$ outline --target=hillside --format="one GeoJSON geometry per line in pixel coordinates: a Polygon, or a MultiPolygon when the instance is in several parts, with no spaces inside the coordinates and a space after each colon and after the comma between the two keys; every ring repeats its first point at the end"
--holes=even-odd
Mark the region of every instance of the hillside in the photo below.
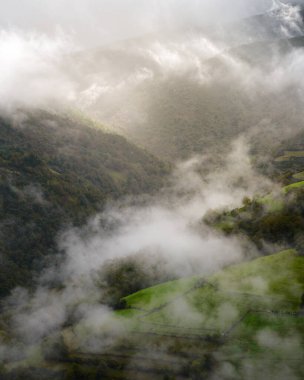
{"type": "MultiPolygon", "coordinates": [[[[215,43],[199,31],[188,31],[183,34],[158,40],[149,39],[145,45],[143,41],[128,41],[124,44],[83,53],[71,58],[76,64],[70,74],[81,83],[84,109],[112,128],[161,158],[172,161],[188,158],[195,154],[210,154],[218,158],[226,152],[230,142],[241,133],[247,133],[253,127],[260,128],[261,132],[272,129],[268,140],[279,143],[284,136],[281,132],[288,123],[291,130],[300,130],[302,123],[301,98],[292,77],[289,84],[288,73],[286,78],[276,77],[280,70],[289,70],[289,60],[293,60],[293,55],[303,50],[303,36],[274,39],[274,35],[257,41],[250,39],[232,47],[227,42],[215,43]]],[[[256,134],[256,147],[265,141],[256,134]]],[[[291,69],[290,76],[294,75],[291,69]]]]}
{"type": "Polygon", "coordinates": [[[244,197],[242,206],[236,209],[212,210],[205,216],[203,222],[227,235],[244,235],[254,243],[261,253],[268,254],[273,248],[273,244],[277,244],[282,247],[290,247],[298,249],[303,254],[303,247],[304,237],[303,233],[304,223],[304,179],[303,174],[304,162],[303,139],[303,132],[299,132],[278,145],[277,149],[273,149],[273,153],[270,160],[261,166],[260,170],[274,181],[274,190],[267,194],[260,194],[251,199],[244,197]]]}
{"type": "MultiPolygon", "coordinates": [[[[233,314],[240,316],[247,311],[254,311],[265,306],[269,309],[294,312],[299,311],[302,294],[304,290],[304,279],[302,275],[304,267],[304,258],[292,249],[257,259],[245,263],[232,266],[206,279],[197,277],[169,282],[140,291],[124,298],[127,309],[117,312],[118,315],[128,316],[128,311],[132,311],[131,318],[140,317],[140,322],[147,323],[158,323],[166,329],[165,325],[188,327],[198,328],[224,333],[231,323],[229,319],[221,320],[218,308],[222,307],[224,300],[236,309],[233,314]],[[189,308],[189,313],[174,314],[170,305],[174,306],[174,302],[178,303],[183,298],[189,308]],[[192,315],[198,319],[194,322],[192,315]],[[241,298],[247,295],[247,299],[241,298]],[[196,314],[196,310],[201,316],[196,314]]],[[[236,315],[232,315],[231,320],[237,319],[236,315]]],[[[154,330],[157,331],[157,324],[154,330]]]]}
{"type": "Polygon", "coordinates": [[[303,52],[303,9],[298,11],[281,3],[277,9],[232,23],[216,24],[203,28],[173,29],[135,39],[127,39],[115,44],[80,52],[67,58],[63,65],[69,68],[68,76],[79,85],[79,106],[102,122],[159,157],[172,162],[190,157],[197,154],[210,154],[210,159],[218,164],[231,143],[240,133],[249,134],[262,154],[268,154],[269,142],[274,150],[286,136],[283,132],[288,124],[289,131],[301,130],[303,116],[301,94],[297,91],[298,79],[301,75],[301,62],[300,57],[303,52]]]}
{"type": "Polygon", "coordinates": [[[132,195],[150,194],[162,187],[170,167],[151,155],[135,146],[120,136],[107,133],[90,121],[74,116],[36,110],[34,111],[19,111],[13,119],[2,117],[0,121],[0,164],[1,182],[0,186],[1,226],[1,267],[0,272],[1,296],[6,295],[14,286],[31,284],[32,270],[39,271],[45,264],[44,259],[57,250],[55,241],[57,235],[65,225],[82,225],[88,217],[103,209],[107,201],[113,200],[123,196],[132,195]]]}
{"type": "MultiPolygon", "coordinates": [[[[32,356],[27,361],[33,365],[26,371],[32,376],[36,373],[69,379],[80,378],[93,379],[100,375],[104,379],[160,379],[167,378],[194,379],[213,374],[225,379],[233,379],[254,378],[257,374],[262,377],[267,363],[268,378],[275,379],[279,371],[287,370],[299,378],[303,377],[302,353],[304,338],[303,322],[304,258],[289,250],[228,268],[207,278],[194,277],[166,283],[140,291],[125,298],[126,309],[116,312],[116,322],[125,325],[121,338],[111,340],[111,334],[115,334],[115,325],[112,321],[98,331],[108,343],[105,351],[83,352],[81,346],[90,332],[82,324],[67,327],[61,333],[60,351],[62,355],[59,360],[47,356],[54,339],[50,337],[39,350],[32,348],[32,356]],[[227,366],[230,370],[227,374],[227,366]]],[[[18,375],[18,370],[11,369],[11,374],[18,375]]]]}
{"type": "Polygon", "coordinates": [[[44,2],[11,0],[0,9],[0,380],[304,380],[304,85],[304,0],[241,0],[121,1],[49,0],[44,2]]]}

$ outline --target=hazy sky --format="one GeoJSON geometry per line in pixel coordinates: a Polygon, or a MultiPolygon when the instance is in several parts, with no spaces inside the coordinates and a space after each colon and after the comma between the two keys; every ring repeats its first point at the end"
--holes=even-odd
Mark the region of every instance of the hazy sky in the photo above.
{"type": "Polygon", "coordinates": [[[1,29],[14,28],[48,33],[52,34],[61,31],[73,34],[77,41],[86,45],[96,45],[114,40],[142,34],[160,29],[177,27],[183,25],[202,25],[208,23],[221,22],[243,17],[268,10],[272,6],[273,0],[25,0],[0,0],[0,23],[1,29]]]}

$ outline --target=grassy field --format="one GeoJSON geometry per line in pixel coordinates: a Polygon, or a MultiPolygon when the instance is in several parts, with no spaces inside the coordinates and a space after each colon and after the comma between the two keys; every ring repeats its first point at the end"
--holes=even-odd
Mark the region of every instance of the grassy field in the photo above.
{"type": "Polygon", "coordinates": [[[274,197],[273,194],[269,194],[259,199],[258,198],[258,202],[264,206],[265,206],[268,212],[274,212],[282,210],[284,206],[284,199],[281,197],[274,197]]]}
{"type": "Polygon", "coordinates": [[[275,162],[287,161],[293,158],[303,158],[304,156],[304,151],[284,151],[284,153],[283,155],[276,158],[275,162]]]}
{"type": "MultiPolygon", "coordinates": [[[[189,342],[188,352],[189,356],[211,354],[222,363],[233,371],[233,376],[220,378],[246,379],[248,367],[253,368],[257,376],[265,376],[264,370],[268,372],[267,378],[275,379],[279,372],[287,369],[298,378],[303,378],[304,374],[303,356],[304,338],[304,315],[301,299],[304,292],[304,257],[298,255],[295,250],[286,250],[276,254],[256,259],[252,261],[230,267],[205,279],[197,277],[170,282],[140,291],[125,298],[128,309],[115,313],[128,323],[133,333],[141,334],[144,339],[158,336],[158,342],[165,338],[175,340],[182,348],[185,341],[189,342]]],[[[216,365],[218,371],[222,370],[221,365],[216,365]]],[[[181,354],[178,347],[175,354],[181,354]]]]}
{"type": "Polygon", "coordinates": [[[283,192],[286,193],[290,192],[292,190],[304,187],[304,181],[299,181],[301,182],[298,182],[288,185],[283,188],[283,192]]]}
{"type": "Polygon", "coordinates": [[[297,180],[302,181],[304,180],[304,171],[302,172],[300,172],[293,175],[293,178],[297,180]]]}
{"type": "MultiPolygon", "coordinates": [[[[249,335],[253,338],[263,327],[278,331],[277,325],[284,324],[284,332],[289,326],[293,329],[303,325],[303,319],[298,314],[300,307],[300,300],[304,290],[304,257],[298,256],[294,250],[288,250],[270,256],[259,258],[253,261],[230,267],[206,279],[196,277],[170,282],[138,292],[125,298],[128,309],[117,312],[117,315],[123,317],[132,322],[133,327],[138,331],[146,331],[164,334],[195,334],[202,335],[207,334],[225,336],[238,330],[242,337],[249,335]],[[288,318],[282,322],[277,319],[282,316],[297,315],[290,322],[288,318]],[[272,323],[273,318],[277,323],[272,323]],[[302,322],[298,324],[298,318],[302,322]]],[[[304,331],[302,326],[301,331],[301,337],[304,338],[304,331]]]]}

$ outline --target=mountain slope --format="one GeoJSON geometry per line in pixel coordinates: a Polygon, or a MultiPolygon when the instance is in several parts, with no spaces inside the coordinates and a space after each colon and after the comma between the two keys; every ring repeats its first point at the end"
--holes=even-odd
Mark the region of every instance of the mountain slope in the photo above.
{"type": "Polygon", "coordinates": [[[12,287],[21,284],[31,284],[31,270],[40,270],[44,264],[42,259],[56,251],[55,237],[64,226],[71,224],[81,225],[91,215],[102,209],[107,201],[131,194],[135,196],[146,193],[151,193],[162,186],[169,171],[169,166],[117,135],[106,133],[92,123],[72,116],[37,110],[32,112],[24,111],[15,114],[13,118],[0,118],[0,172],[1,176],[0,189],[0,206],[1,240],[0,253],[1,267],[0,271],[1,295],[7,294],[12,287]]]}
{"type": "Polygon", "coordinates": [[[145,323],[157,322],[186,328],[188,315],[184,313],[177,315],[170,313],[170,303],[179,302],[179,297],[185,297],[189,305],[189,314],[191,320],[191,311],[197,308],[202,315],[195,324],[191,323],[192,327],[203,328],[212,327],[220,330],[229,324],[229,320],[223,321],[214,319],[214,312],[223,302],[221,293],[227,293],[226,301],[238,305],[238,300],[233,293],[241,295],[247,293],[249,298],[244,302],[252,308],[262,307],[264,301],[268,308],[284,308],[288,311],[298,311],[300,307],[302,294],[304,290],[304,279],[302,275],[304,268],[304,257],[299,255],[293,250],[289,250],[229,267],[218,273],[205,279],[196,277],[173,281],[142,290],[124,298],[126,305],[126,311],[120,311],[116,314],[124,315],[128,309],[134,310],[133,319],[136,315],[141,317],[141,321],[145,323]],[[204,298],[204,303],[198,300],[204,298]],[[255,301],[253,296],[257,297],[255,301]]]}
{"type": "MultiPolygon", "coordinates": [[[[302,99],[298,87],[297,79],[300,75],[300,58],[303,52],[303,36],[282,39],[282,35],[270,35],[258,40],[249,39],[232,46],[225,42],[215,43],[199,31],[194,30],[160,39],[150,39],[145,46],[144,42],[130,41],[116,46],[79,54],[71,59],[76,63],[71,73],[81,83],[83,107],[97,118],[158,156],[171,161],[187,158],[196,154],[216,154],[220,156],[232,140],[241,133],[247,133],[250,128],[264,123],[260,130],[272,129],[272,140],[285,138],[281,132],[288,122],[290,130],[299,130],[302,125],[302,99]]],[[[266,23],[270,16],[261,17],[260,23],[266,23]]],[[[259,139],[257,134],[257,145],[263,143],[263,138],[259,139]]]]}

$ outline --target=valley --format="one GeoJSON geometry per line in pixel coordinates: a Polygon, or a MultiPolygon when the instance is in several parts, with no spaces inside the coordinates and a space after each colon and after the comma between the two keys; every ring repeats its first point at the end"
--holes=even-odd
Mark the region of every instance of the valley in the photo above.
{"type": "Polygon", "coordinates": [[[264,1],[240,2],[177,0],[167,3],[131,0],[127,3],[102,1],[46,2],[45,6],[29,0],[28,9],[20,4],[20,14],[7,3],[0,6],[0,372],[0,380],[256,380],[301,380],[304,376],[304,135],[303,129],[304,1],[264,1]]]}

